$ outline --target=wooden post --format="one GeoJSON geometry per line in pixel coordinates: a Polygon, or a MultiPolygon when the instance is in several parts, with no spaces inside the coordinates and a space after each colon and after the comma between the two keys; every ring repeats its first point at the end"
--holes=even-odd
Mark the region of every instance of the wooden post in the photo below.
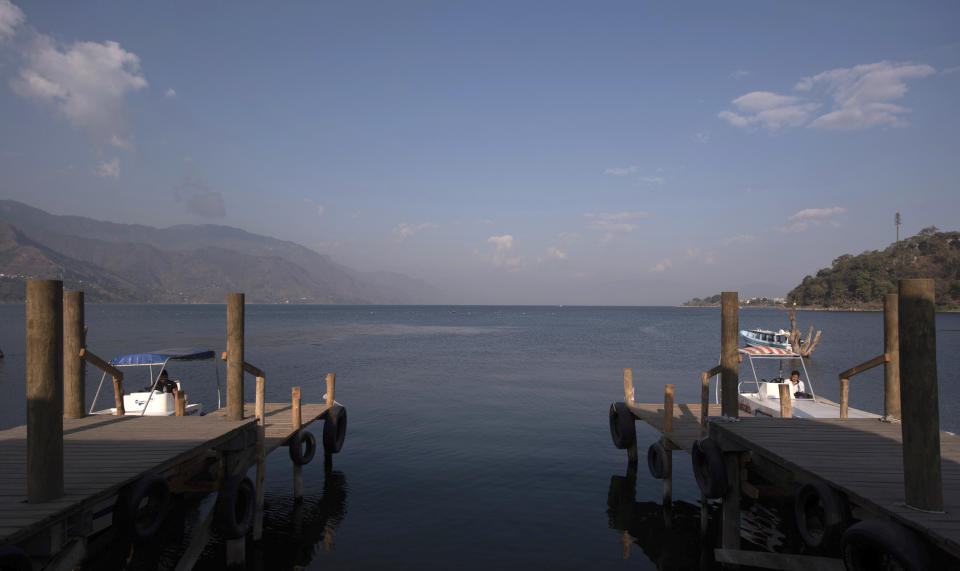
{"type": "Polygon", "coordinates": [[[633,404],[635,401],[635,394],[632,375],[632,369],[628,368],[623,368],[622,371],[623,375],[624,395],[624,402],[628,404],[633,404]]]}
{"type": "Polygon", "coordinates": [[[884,364],[884,416],[901,419],[900,387],[899,342],[898,298],[897,294],[885,294],[884,299],[884,353],[890,356],[890,360],[884,364]]]}
{"type": "Polygon", "coordinates": [[[265,378],[261,376],[256,376],[256,397],[255,412],[258,423],[256,473],[255,491],[256,495],[252,537],[254,541],[262,540],[263,530],[264,489],[265,475],[265,423],[264,412],[265,390],[265,378]]]}
{"type": "Polygon", "coordinates": [[[707,372],[703,372],[701,375],[701,411],[700,415],[701,435],[706,435],[707,421],[709,413],[709,394],[710,378],[707,372]]]}
{"type": "MultiPolygon", "coordinates": [[[[301,387],[292,387],[292,423],[294,432],[299,431],[302,426],[301,401],[301,387]]],[[[302,466],[298,464],[294,464],[294,497],[295,501],[300,501],[303,496],[302,466]]],[[[330,394],[328,391],[328,401],[330,401],[330,394]]]]}
{"type": "Polygon", "coordinates": [[[840,378],[841,388],[840,417],[840,418],[844,419],[848,418],[849,398],[849,378],[840,378]]]}
{"type": "Polygon", "coordinates": [[[780,405],[780,414],[781,418],[792,418],[792,404],[790,390],[791,392],[791,387],[782,383],[779,385],[780,405]]]}
{"type": "Polygon", "coordinates": [[[663,496],[662,500],[663,514],[665,527],[669,529],[672,523],[672,454],[673,450],[669,447],[665,447],[665,475],[663,479],[663,496]]]}
{"type": "Polygon", "coordinates": [[[672,432],[673,428],[674,396],[674,388],[673,384],[665,384],[664,403],[664,432],[667,433],[672,432]]]}
{"type": "Polygon", "coordinates": [[[123,397],[124,392],[122,382],[122,377],[113,376],[112,381],[114,389],[115,403],[115,416],[125,416],[125,407],[123,397]]]}
{"type": "Polygon", "coordinates": [[[59,498],[64,494],[63,431],[63,300],[62,282],[55,280],[28,280],[26,291],[26,387],[27,409],[27,498],[29,503],[43,503],[59,498]]]}
{"type": "Polygon", "coordinates": [[[65,291],[63,301],[63,359],[64,381],[64,418],[84,418],[86,414],[85,399],[85,363],[79,355],[80,350],[84,348],[84,293],[80,291],[65,291]]]}
{"type": "Polygon", "coordinates": [[[902,445],[906,504],[916,508],[933,511],[943,511],[939,412],[934,295],[934,281],[930,279],[900,279],[899,284],[899,304],[900,376],[903,389],[901,393],[902,421],[902,445]]]}
{"type": "Polygon", "coordinates": [[[741,487],[740,482],[741,464],[739,452],[723,452],[723,458],[728,484],[728,488],[722,502],[722,535],[721,544],[723,549],[740,549],[740,507],[741,487]]]}
{"type": "Polygon", "coordinates": [[[335,373],[328,373],[325,380],[326,382],[326,404],[329,406],[333,406],[335,399],[335,373]]]}
{"type": "Polygon", "coordinates": [[[723,416],[732,417],[739,417],[738,388],[738,317],[738,292],[722,292],[721,297],[722,308],[721,323],[721,407],[723,416]]]}
{"type": "Polygon", "coordinates": [[[186,405],[186,401],[185,394],[179,389],[173,389],[173,393],[175,400],[175,415],[179,417],[185,416],[186,405]]]}
{"type": "Polygon", "coordinates": [[[241,293],[227,293],[227,415],[229,420],[243,420],[244,412],[243,378],[244,372],[244,311],[245,295],[241,293]]]}

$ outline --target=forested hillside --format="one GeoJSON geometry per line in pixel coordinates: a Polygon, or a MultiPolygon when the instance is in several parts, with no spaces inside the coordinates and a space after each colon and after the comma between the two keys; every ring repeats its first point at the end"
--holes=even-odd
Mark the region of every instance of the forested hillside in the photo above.
{"type": "Polygon", "coordinates": [[[800,285],[788,293],[787,300],[805,306],[842,307],[881,307],[883,294],[897,292],[897,280],[904,278],[931,278],[935,280],[937,306],[942,309],[960,308],[960,232],[941,232],[934,226],[922,230],[915,236],[902,240],[881,251],[869,251],[856,256],[844,255],[834,260],[831,268],[820,269],[815,276],[806,276],[800,285]]]}

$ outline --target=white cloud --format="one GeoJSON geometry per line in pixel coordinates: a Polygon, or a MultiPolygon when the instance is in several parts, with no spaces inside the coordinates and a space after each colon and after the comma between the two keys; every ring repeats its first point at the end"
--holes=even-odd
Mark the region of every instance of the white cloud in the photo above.
{"type": "Polygon", "coordinates": [[[758,91],[744,94],[731,102],[738,107],[739,113],[726,110],[719,113],[718,117],[725,120],[738,127],[745,127],[756,124],[760,124],[770,130],[775,130],[785,126],[800,126],[808,122],[812,113],[821,106],[816,103],[804,103],[800,97],[780,95],[775,93],[764,91],[758,91]]]}
{"type": "Polygon", "coordinates": [[[115,158],[110,161],[106,161],[101,163],[95,168],[94,173],[101,178],[106,178],[108,177],[118,179],[120,174],[120,164],[118,158],[115,158]]]}
{"type": "Polygon", "coordinates": [[[62,46],[48,36],[38,34],[24,51],[24,63],[19,72],[19,76],[11,81],[11,87],[20,96],[53,106],[75,126],[87,130],[98,143],[131,149],[132,143],[126,133],[124,118],[124,99],[127,94],[147,87],[147,81],[141,72],[139,57],[125,50],[116,42],[79,42],[62,46]]]}
{"type": "Polygon", "coordinates": [[[699,256],[701,251],[699,248],[687,248],[686,250],[686,254],[688,258],[695,258],[699,256]]]}
{"type": "Polygon", "coordinates": [[[495,245],[495,251],[493,252],[492,259],[493,264],[499,267],[507,267],[507,268],[519,266],[522,262],[522,258],[512,256],[514,245],[514,237],[508,234],[499,236],[492,236],[488,238],[487,242],[495,245]]]}
{"type": "Polygon", "coordinates": [[[730,78],[737,80],[745,78],[753,74],[749,71],[745,70],[736,70],[730,74],[730,78]]]}
{"type": "Polygon", "coordinates": [[[547,247],[547,256],[548,260],[564,261],[568,259],[568,254],[560,250],[554,246],[547,247]]]}
{"type": "Polygon", "coordinates": [[[645,176],[647,177],[642,177],[638,179],[640,182],[648,184],[662,184],[666,181],[664,177],[654,176],[645,176]]]}
{"type": "Polygon", "coordinates": [[[21,9],[7,0],[0,0],[0,41],[6,40],[14,35],[17,27],[25,21],[25,16],[21,9]]]}
{"type": "Polygon", "coordinates": [[[479,220],[480,223],[486,225],[493,225],[494,223],[495,222],[491,219],[483,219],[479,220]]]}
{"type": "Polygon", "coordinates": [[[640,168],[637,166],[630,166],[623,168],[608,168],[604,170],[603,175],[609,175],[622,176],[638,172],[640,168]]]}
{"type": "Polygon", "coordinates": [[[318,216],[322,216],[325,210],[325,206],[322,204],[317,204],[316,208],[318,216]]]}
{"type": "Polygon", "coordinates": [[[423,230],[430,228],[437,228],[439,225],[432,223],[424,223],[417,225],[413,225],[402,223],[394,228],[394,233],[397,237],[397,241],[401,241],[401,242],[423,230]]]}
{"type": "Polygon", "coordinates": [[[706,132],[697,132],[694,136],[695,140],[700,143],[705,143],[709,142],[710,138],[710,134],[706,132]]]}
{"type": "Polygon", "coordinates": [[[177,94],[176,95],[176,91],[172,88],[168,88],[163,95],[167,98],[175,98],[177,94]]]}
{"type": "Polygon", "coordinates": [[[672,263],[670,259],[664,259],[651,268],[650,271],[656,273],[663,272],[668,268],[672,267],[672,263]]]}
{"type": "Polygon", "coordinates": [[[936,73],[934,67],[924,64],[881,62],[859,65],[849,68],[840,68],[803,78],[793,88],[805,96],[783,95],[767,91],[754,91],[732,100],[738,111],[725,110],[718,113],[718,117],[737,127],[763,126],[770,130],[802,126],[831,130],[853,130],[885,125],[896,126],[904,125],[901,116],[911,109],[890,102],[904,97],[908,90],[905,80],[924,77],[936,73]],[[818,96],[832,99],[831,110],[822,115],[816,116],[823,103],[812,100],[818,96]]]}
{"type": "Polygon", "coordinates": [[[880,125],[902,125],[899,116],[911,110],[888,102],[902,98],[908,90],[905,80],[929,76],[937,71],[931,66],[882,61],[876,63],[832,70],[802,79],[794,88],[801,91],[811,91],[818,87],[834,99],[834,109],[816,119],[808,126],[815,128],[843,130],[865,129],[880,125]]]}
{"type": "Polygon", "coordinates": [[[637,227],[631,221],[646,217],[648,213],[641,211],[624,211],[615,213],[585,213],[584,216],[592,220],[587,226],[587,229],[604,231],[605,234],[601,242],[605,244],[613,240],[616,233],[628,233],[633,231],[637,227]]]}
{"type": "MultiPolygon", "coordinates": [[[[831,208],[810,208],[799,211],[788,218],[789,225],[781,229],[782,232],[799,232],[804,231],[812,226],[816,226],[829,219],[845,212],[846,209],[842,207],[833,207],[831,208]]],[[[832,220],[832,224],[836,225],[832,220]]]]}

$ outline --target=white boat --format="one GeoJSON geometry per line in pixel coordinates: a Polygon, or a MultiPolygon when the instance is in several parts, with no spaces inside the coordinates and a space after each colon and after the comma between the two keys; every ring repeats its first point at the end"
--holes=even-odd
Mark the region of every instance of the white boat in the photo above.
{"type": "MultiPolygon", "coordinates": [[[[755,416],[780,417],[780,387],[783,383],[788,385],[791,401],[792,417],[797,418],[840,418],[840,405],[832,401],[816,396],[813,385],[801,356],[789,350],[773,347],[743,347],[738,351],[750,365],[753,376],[752,380],[741,380],[738,386],[738,405],[741,412],[755,416]],[[793,369],[798,360],[805,391],[801,393],[794,393],[790,380],[783,376],[784,364],[793,369]],[[777,363],[777,376],[769,379],[758,377],[757,367],[769,367],[771,363],[777,363]]],[[[848,418],[879,418],[881,416],[849,407],[848,418]]]]}
{"type": "MultiPolygon", "coordinates": [[[[123,394],[124,413],[129,416],[173,416],[176,411],[176,402],[174,394],[160,389],[161,374],[169,362],[199,361],[206,360],[214,361],[214,368],[216,372],[218,399],[218,409],[220,405],[220,393],[219,374],[216,364],[214,350],[184,348],[174,348],[142,353],[137,353],[119,356],[110,361],[110,365],[122,370],[128,368],[132,371],[139,369],[145,373],[147,384],[142,390],[123,394]]],[[[116,407],[94,410],[108,373],[104,372],[91,406],[90,414],[116,415],[116,407]]],[[[202,403],[186,403],[185,414],[190,416],[203,414],[202,403]]],[[[124,383],[129,386],[137,382],[124,370],[124,383]]],[[[172,379],[180,391],[184,390],[179,380],[172,379]]]]}
{"type": "Polygon", "coordinates": [[[790,332],[782,329],[775,332],[770,330],[758,329],[740,330],[740,335],[746,344],[755,347],[775,347],[789,351],[793,351],[789,339],[790,332]]]}

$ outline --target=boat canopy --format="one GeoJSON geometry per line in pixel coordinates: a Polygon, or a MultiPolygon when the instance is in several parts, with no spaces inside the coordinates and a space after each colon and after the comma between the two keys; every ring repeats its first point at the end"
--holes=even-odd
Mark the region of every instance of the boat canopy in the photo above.
{"type": "Polygon", "coordinates": [[[766,357],[789,358],[799,358],[800,355],[791,351],[777,347],[765,346],[760,347],[756,346],[740,347],[739,352],[750,357],[766,357]]]}
{"type": "Polygon", "coordinates": [[[207,360],[215,358],[215,351],[195,348],[172,348],[142,353],[137,353],[119,356],[111,360],[110,364],[116,366],[129,366],[163,364],[169,361],[184,361],[207,360]]]}

